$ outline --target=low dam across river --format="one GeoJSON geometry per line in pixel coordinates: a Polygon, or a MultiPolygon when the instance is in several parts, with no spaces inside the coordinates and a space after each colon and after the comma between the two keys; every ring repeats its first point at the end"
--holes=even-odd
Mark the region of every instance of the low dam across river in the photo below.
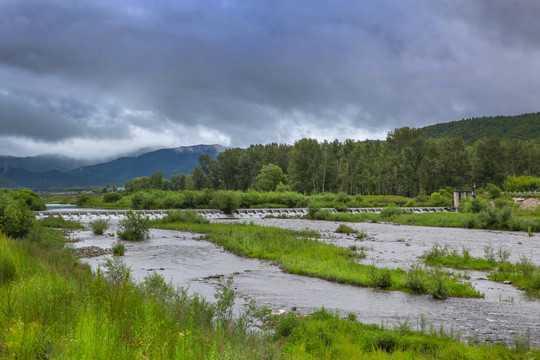
{"type": "MultiPolygon", "coordinates": [[[[222,211],[217,209],[199,209],[193,210],[208,218],[262,218],[269,215],[278,216],[304,216],[308,213],[308,208],[261,208],[257,209],[239,209],[230,214],[226,214],[222,211]]],[[[124,217],[129,210],[80,209],[57,209],[59,210],[37,211],[35,216],[39,219],[47,217],[57,217],[61,216],[67,219],[85,219],[100,218],[104,217],[109,218],[117,218],[124,217]]],[[[454,211],[454,209],[449,207],[405,207],[401,210],[417,213],[423,213],[446,212],[454,211]]],[[[151,218],[160,218],[166,215],[169,210],[132,210],[135,212],[141,213],[151,218]]],[[[380,213],[383,208],[351,208],[346,211],[353,214],[368,213],[380,213]]],[[[337,210],[329,207],[327,211],[337,212],[337,210]]]]}

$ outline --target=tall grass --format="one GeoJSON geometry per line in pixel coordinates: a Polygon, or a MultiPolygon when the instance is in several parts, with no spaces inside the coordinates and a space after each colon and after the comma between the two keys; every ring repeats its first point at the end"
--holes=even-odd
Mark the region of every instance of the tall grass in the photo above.
{"type": "Polygon", "coordinates": [[[57,216],[59,217],[47,217],[42,219],[38,221],[42,226],[51,228],[72,229],[84,229],[84,224],[83,226],[80,222],[71,220],[67,220],[61,216],[57,216]]]}
{"type": "Polygon", "coordinates": [[[523,256],[518,263],[513,264],[507,261],[510,254],[501,248],[495,253],[493,249],[489,247],[484,248],[485,255],[484,258],[474,257],[470,256],[468,249],[463,248],[460,254],[456,249],[451,249],[447,246],[443,246],[436,244],[433,248],[425,252],[422,256],[423,261],[428,265],[444,266],[456,268],[467,268],[477,270],[492,270],[488,277],[498,282],[508,281],[517,286],[524,289],[537,296],[540,296],[540,267],[533,264],[531,260],[523,256]]]}
{"type": "Polygon", "coordinates": [[[149,274],[139,285],[133,281],[127,268],[123,269],[121,263],[111,265],[115,270],[116,281],[112,281],[100,270],[94,275],[89,266],[79,263],[67,252],[57,249],[39,247],[27,242],[12,240],[0,235],[0,264],[11,264],[1,268],[4,279],[0,284],[0,359],[290,359],[422,359],[445,358],[452,359],[531,358],[540,356],[540,350],[531,350],[524,337],[519,337],[513,350],[497,345],[468,346],[458,341],[459,337],[434,330],[425,333],[424,327],[414,332],[406,322],[392,329],[356,322],[353,313],[345,320],[323,309],[304,318],[291,315],[280,316],[264,323],[275,325],[266,333],[250,330],[249,325],[269,313],[264,309],[256,310],[236,318],[230,317],[230,309],[234,297],[233,286],[230,281],[224,281],[217,297],[217,304],[213,304],[196,294],[190,296],[186,290],[165,282],[162,276],[155,273],[149,274]],[[15,273],[3,271],[15,267],[15,273]]]}
{"type": "MultiPolygon", "coordinates": [[[[355,251],[320,242],[311,238],[307,238],[305,233],[283,229],[244,224],[203,224],[174,223],[158,225],[159,227],[197,232],[206,234],[208,240],[217,244],[234,253],[242,256],[270,260],[278,264],[284,271],[294,274],[315,277],[335,282],[364,287],[375,287],[412,292],[419,290],[408,288],[406,271],[399,269],[381,269],[371,265],[360,264],[355,259],[359,256],[355,251]]],[[[456,297],[476,297],[481,296],[470,284],[460,283],[446,276],[442,280],[449,289],[448,295],[456,297]]],[[[427,293],[428,286],[431,281],[432,275],[427,272],[425,277],[426,285],[423,293],[427,293]]]]}
{"type": "Polygon", "coordinates": [[[190,295],[184,290],[175,288],[154,277],[146,280],[140,285],[134,283],[127,274],[118,282],[112,282],[100,272],[93,276],[88,266],[80,264],[62,251],[32,247],[28,244],[18,244],[0,235],[0,249],[7,250],[0,253],[0,259],[10,257],[17,270],[16,275],[7,282],[0,283],[0,359],[180,359],[227,358],[231,359],[254,358],[278,359],[279,346],[262,335],[251,331],[241,322],[236,319],[218,323],[215,306],[197,295],[190,295]]]}

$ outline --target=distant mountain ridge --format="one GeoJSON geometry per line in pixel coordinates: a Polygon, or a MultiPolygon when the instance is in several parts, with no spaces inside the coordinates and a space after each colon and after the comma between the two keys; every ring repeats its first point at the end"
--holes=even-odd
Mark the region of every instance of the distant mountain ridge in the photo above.
{"type": "Polygon", "coordinates": [[[65,188],[77,186],[104,186],[108,184],[119,184],[136,177],[149,176],[159,170],[167,177],[177,174],[190,174],[195,166],[199,165],[198,159],[200,155],[205,154],[215,157],[227,148],[220,145],[194,145],[167,149],[163,149],[147,152],[137,156],[122,157],[111,161],[90,165],[86,162],[77,162],[77,160],[61,156],[50,155],[24,158],[1,156],[0,161],[0,187],[25,187],[37,190],[44,190],[61,187],[65,188]],[[70,163],[76,166],[69,168],[70,163]],[[58,168],[64,169],[59,172],[58,168]]]}
{"type": "Polygon", "coordinates": [[[532,140],[540,137],[540,112],[511,116],[502,116],[486,117],[467,119],[447,123],[443,123],[427,126],[421,129],[427,137],[434,138],[457,137],[461,137],[467,145],[471,145],[478,140],[487,137],[495,137],[501,140],[519,139],[520,140],[532,140]]]}

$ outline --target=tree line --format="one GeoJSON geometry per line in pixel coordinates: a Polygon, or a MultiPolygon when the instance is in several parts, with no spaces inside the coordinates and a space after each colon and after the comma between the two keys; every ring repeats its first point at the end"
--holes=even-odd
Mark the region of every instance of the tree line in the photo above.
{"type": "Polygon", "coordinates": [[[449,187],[468,190],[473,187],[485,187],[489,182],[500,187],[509,176],[540,177],[540,137],[533,140],[500,140],[494,137],[481,139],[469,146],[460,137],[435,139],[426,137],[421,129],[402,127],[389,133],[385,141],[373,140],[358,141],[350,140],[329,142],[306,138],[296,141],[293,145],[272,143],[265,145],[252,145],[246,149],[238,148],[227,149],[215,158],[203,154],[199,158],[200,166],[195,167],[191,175],[174,175],[169,179],[165,179],[163,173],[159,171],[149,177],[136,178],[126,182],[126,190],[130,192],[147,189],[170,190],[189,190],[214,189],[229,190],[294,191],[308,195],[327,192],[342,192],[352,195],[360,194],[377,195],[401,195],[411,197],[423,194],[431,194],[439,189],[449,187]]]}

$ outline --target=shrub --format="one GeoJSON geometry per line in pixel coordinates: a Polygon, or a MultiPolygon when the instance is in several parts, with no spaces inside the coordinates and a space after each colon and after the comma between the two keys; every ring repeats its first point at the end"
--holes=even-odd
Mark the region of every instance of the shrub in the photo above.
{"type": "Polygon", "coordinates": [[[352,201],[353,199],[351,196],[346,193],[342,192],[338,192],[335,197],[335,201],[342,203],[346,203],[352,201]]]}
{"type": "Polygon", "coordinates": [[[400,215],[404,213],[405,212],[401,209],[397,207],[393,206],[389,206],[382,209],[380,214],[381,218],[386,219],[388,219],[394,216],[400,215]]]}
{"type": "Polygon", "coordinates": [[[493,199],[497,198],[501,196],[501,189],[495,185],[490,183],[488,184],[487,185],[487,193],[489,198],[493,199]]]}
{"type": "Polygon", "coordinates": [[[135,213],[131,211],[128,211],[125,218],[120,221],[117,234],[119,238],[124,240],[139,241],[144,240],[149,238],[149,234],[150,222],[147,218],[140,213],[135,213]]]}
{"type": "Polygon", "coordinates": [[[237,194],[231,191],[217,191],[214,195],[211,201],[212,206],[221,210],[226,214],[231,214],[238,209],[239,203],[239,198],[237,194]]]}
{"type": "Polygon", "coordinates": [[[113,203],[119,201],[122,197],[122,195],[120,193],[116,192],[108,192],[103,195],[103,201],[106,203],[113,203]]]}
{"type": "Polygon", "coordinates": [[[103,235],[106,230],[108,229],[109,225],[108,221],[104,219],[98,219],[90,223],[90,227],[91,229],[95,235],[103,235]]]}
{"type": "Polygon", "coordinates": [[[390,270],[386,268],[380,269],[378,269],[374,266],[372,266],[370,270],[370,276],[371,282],[374,287],[385,288],[389,288],[392,284],[391,275],[390,270]]]}
{"type": "Polygon", "coordinates": [[[0,231],[10,237],[20,238],[26,236],[35,222],[35,215],[22,200],[18,201],[13,199],[9,193],[0,193],[0,231]]]}
{"type": "Polygon", "coordinates": [[[162,302],[171,301],[176,297],[177,293],[172,283],[166,283],[162,275],[159,274],[154,271],[153,273],[147,274],[142,282],[140,283],[139,288],[145,295],[152,297],[162,302]]]}
{"type": "Polygon", "coordinates": [[[348,235],[352,233],[356,233],[356,230],[355,230],[348,226],[341,224],[343,225],[338,225],[340,226],[336,229],[336,233],[343,233],[348,235]]]}
{"type": "Polygon", "coordinates": [[[104,264],[105,269],[105,273],[117,286],[124,281],[130,281],[130,276],[131,268],[124,263],[121,258],[117,256],[107,257],[104,264]]]}
{"type": "Polygon", "coordinates": [[[114,257],[115,256],[123,256],[125,252],[125,248],[124,244],[119,243],[115,245],[114,245],[112,249],[114,257]]]}
{"type": "Polygon", "coordinates": [[[406,287],[410,289],[414,292],[420,293],[424,293],[426,290],[425,273],[423,269],[420,264],[413,264],[407,272],[406,281],[406,287]]]}
{"type": "Polygon", "coordinates": [[[78,194],[76,198],[76,205],[79,206],[84,206],[90,199],[90,198],[89,194],[83,193],[79,194],[78,194]]]}
{"type": "Polygon", "coordinates": [[[445,281],[445,277],[443,271],[439,269],[435,269],[429,273],[430,277],[428,283],[428,294],[432,295],[436,299],[446,299],[450,293],[445,281]]]}
{"type": "Polygon", "coordinates": [[[33,211],[37,211],[46,210],[46,206],[45,203],[38,194],[30,190],[26,189],[21,189],[12,193],[12,197],[16,200],[21,200],[27,205],[29,209],[33,211]]]}

